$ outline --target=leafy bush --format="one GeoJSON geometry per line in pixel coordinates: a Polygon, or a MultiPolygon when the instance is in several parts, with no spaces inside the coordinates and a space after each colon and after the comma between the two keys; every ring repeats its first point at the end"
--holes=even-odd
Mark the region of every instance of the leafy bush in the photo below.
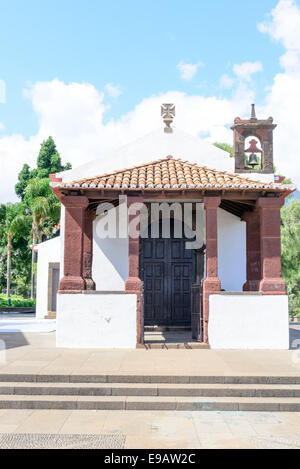
{"type": "MultiPolygon", "coordinates": [[[[27,299],[17,295],[11,295],[11,306],[14,307],[31,307],[35,306],[35,299],[27,299]]],[[[2,294],[0,294],[0,307],[4,307],[8,306],[8,299],[6,295],[2,294]]]]}
{"type": "Polygon", "coordinates": [[[289,296],[289,310],[291,315],[296,316],[300,316],[300,265],[299,261],[300,243],[300,200],[295,200],[284,206],[281,210],[281,233],[282,255],[282,274],[287,286],[287,292],[289,296]]]}

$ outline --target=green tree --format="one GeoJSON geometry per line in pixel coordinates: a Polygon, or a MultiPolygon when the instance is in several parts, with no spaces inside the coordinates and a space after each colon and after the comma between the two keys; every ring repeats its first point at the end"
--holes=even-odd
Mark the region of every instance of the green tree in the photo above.
{"type": "Polygon", "coordinates": [[[292,312],[300,311],[300,265],[299,261],[300,255],[300,200],[295,200],[281,208],[281,231],[282,253],[282,274],[287,286],[287,291],[289,296],[290,308],[292,312]]]}
{"type": "Polygon", "coordinates": [[[28,207],[28,213],[30,217],[31,223],[32,249],[31,285],[31,298],[35,297],[34,296],[35,272],[36,254],[33,247],[42,240],[44,234],[47,238],[53,236],[53,229],[52,227],[58,223],[60,215],[60,202],[49,186],[50,179],[46,178],[41,179],[37,178],[33,178],[29,182],[26,189],[24,200],[28,207]]]}
{"type": "Polygon", "coordinates": [[[53,138],[50,136],[48,139],[42,142],[40,151],[37,160],[37,177],[42,178],[48,177],[52,173],[60,172],[66,169],[70,169],[70,165],[68,163],[66,168],[62,164],[60,155],[57,150],[53,138]]]}
{"type": "Polygon", "coordinates": [[[25,193],[26,186],[31,176],[30,173],[30,168],[28,164],[24,164],[22,169],[20,173],[18,175],[18,182],[15,186],[15,191],[18,197],[20,197],[22,201],[23,200],[25,193]]]}
{"type": "Polygon", "coordinates": [[[226,143],[218,142],[214,142],[213,145],[229,153],[232,158],[233,155],[233,149],[232,145],[226,143]]]}
{"type": "Polygon", "coordinates": [[[22,169],[18,176],[18,182],[15,186],[15,191],[18,197],[24,200],[27,185],[31,179],[39,178],[41,179],[48,178],[49,174],[59,172],[66,170],[71,169],[71,165],[69,162],[65,165],[62,164],[60,155],[57,149],[54,141],[51,135],[48,139],[43,141],[37,159],[37,167],[31,170],[28,164],[24,164],[22,169]]]}
{"type": "MultiPolygon", "coordinates": [[[[30,224],[25,231],[21,230],[22,231],[17,233],[12,237],[11,276],[11,287],[16,292],[21,286],[22,294],[26,296],[28,292],[28,287],[30,280],[30,255],[29,244],[30,224]]],[[[6,209],[14,204],[1,204],[0,207],[0,291],[3,292],[7,290],[7,227],[8,223],[6,218],[8,209],[6,209]]]]}
{"type": "Polygon", "coordinates": [[[5,238],[6,244],[6,263],[7,267],[6,272],[6,293],[10,305],[11,287],[11,262],[12,258],[13,242],[14,238],[26,237],[26,233],[28,229],[28,225],[27,220],[23,220],[24,207],[22,203],[18,203],[16,204],[7,204],[6,206],[2,206],[1,216],[5,215],[3,226],[4,227],[3,234],[5,238]]]}

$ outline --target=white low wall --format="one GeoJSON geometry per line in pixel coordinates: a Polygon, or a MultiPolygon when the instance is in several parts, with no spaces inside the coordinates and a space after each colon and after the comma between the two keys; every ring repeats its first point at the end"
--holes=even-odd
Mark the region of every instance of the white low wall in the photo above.
{"type": "Polygon", "coordinates": [[[48,313],[48,297],[49,267],[49,263],[60,263],[60,237],[56,237],[56,238],[46,241],[38,245],[37,279],[36,294],[36,318],[43,319],[48,313]]]}
{"type": "Polygon", "coordinates": [[[221,294],[219,295],[211,295],[209,301],[209,322],[208,326],[209,342],[212,349],[289,349],[288,297],[284,295],[234,294],[221,294]]]}
{"type": "Polygon", "coordinates": [[[81,348],[135,348],[137,339],[136,330],[136,303],[137,299],[136,294],[92,292],[94,293],[70,294],[58,294],[56,344],[58,347],[81,348]]]}
{"type": "Polygon", "coordinates": [[[221,288],[227,291],[242,292],[244,284],[246,280],[246,223],[238,217],[231,214],[222,209],[218,208],[218,276],[221,282],[221,288]]]}

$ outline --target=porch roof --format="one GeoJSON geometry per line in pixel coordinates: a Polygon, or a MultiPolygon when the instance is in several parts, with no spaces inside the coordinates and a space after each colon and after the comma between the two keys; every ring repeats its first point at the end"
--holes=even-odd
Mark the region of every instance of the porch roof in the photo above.
{"type": "Polygon", "coordinates": [[[126,190],[130,189],[147,191],[148,190],[152,191],[165,189],[172,190],[210,190],[208,189],[225,191],[240,190],[245,190],[253,192],[264,190],[282,193],[291,193],[294,189],[294,185],[260,181],[249,178],[243,175],[220,170],[213,169],[169,156],[149,163],[120,170],[90,178],[79,179],[71,182],[65,182],[57,180],[51,183],[52,187],[71,189],[81,188],[80,190],[88,189],[115,190],[126,190]]]}

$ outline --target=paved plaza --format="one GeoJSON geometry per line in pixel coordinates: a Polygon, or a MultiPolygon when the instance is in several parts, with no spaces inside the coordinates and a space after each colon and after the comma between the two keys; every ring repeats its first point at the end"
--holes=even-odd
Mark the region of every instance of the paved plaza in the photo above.
{"type": "Polygon", "coordinates": [[[202,349],[188,350],[160,349],[156,350],[132,349],[77,349],[57,348],[55,342],[55,332],[1,332],[1,320],[0,323],[0,373],[65,374],[117,374],[189,375],[255,375],[259,376],[270,375],[278,376],[282,375],[289,376],[300,375],[300,352],[297,348],[300,344],[300,325],[291,326],[290,331],[291,343],[296,348],[289,350],[214,350],[202,349]]]}
{"type": "MultiPolygon", "coordinates": [[[[0,448],[87,448],[174,448],[300,448],[300,412],[192,411],[175,411],[69,410],[0,409],[0,448]]],[[[21,331],[12,333],[4,331],[0,335],[1,344],[6,346],[1,353],[0,374],[53,375],[106,375],[215,376],[250,376],[300,377],[300,358],[298,349],[284,351],[182,350],[167,349],[157,350],[133,349],[129,350],[63,349],[55,347],[55,332],[44,332],[38,333],[21,331]]],[[[291,329],[291,341],[298,341],[300,332],[299,326],[293,325],[291,329]]]]}
{"type": "Polygon", "coordinates": [[[134,411],[34,410],[0,410],[0,447],[29,447],[72,447],[83,448],[87,447],[96,448],[134,448],[152,449],[159,448],[168,449],[219,448],[248,449],[273,448],[300,449],[300,413],[232,412],[208,412],[134,411]],[[66,438],[67,434],[73,437],[66,438]],[[95,434],[101,437],[96,439],[95,434]]]}

